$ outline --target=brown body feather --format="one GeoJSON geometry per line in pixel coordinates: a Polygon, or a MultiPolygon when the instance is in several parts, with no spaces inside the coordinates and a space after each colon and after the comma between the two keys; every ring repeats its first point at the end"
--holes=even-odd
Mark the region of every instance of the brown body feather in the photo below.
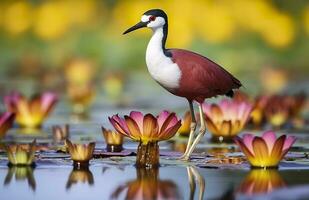
{"type": "Polygon", "coordinates": [[[207,98],[214,97],[218,95],[222,95],[233,96],[233,89],[237,89],[242,86],[241,82],[237,79],[231,74],[219,65],[207,58],[203,56],[193,52],[185,50],[179,49],[169,49],[168,52],[172,54],[172,58],[173,62],[177,64],[181,70],[182,74],[180,81],[180,85],[178,89],[171,91],[175,95],[187,98],[189,100],[194,100],[201,103],[207,98]]]}

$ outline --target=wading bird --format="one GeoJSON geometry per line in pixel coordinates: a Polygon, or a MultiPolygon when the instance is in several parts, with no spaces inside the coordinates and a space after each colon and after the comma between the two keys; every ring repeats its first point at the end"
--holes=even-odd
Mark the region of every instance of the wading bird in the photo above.
{"type": "Polygon", "coordinates": [[[233,89],[237,89],[241,86],[241,82],[220,66],[206,57],[190,51],[181,49],[169,49],[165,48],[165,45],[168,33],[168,18],[165,12],[159,9],[153,9],[144,13],[141,18],[141,21],[124,32],[123,34],[145,27],[152,29],[153,33],[146,50],[146,62],[148,70],[154,80],[171,93],[177,96],[183,97],[188,100],[191,113],[192,121],[190,128],[190,134],[186,150],[181,159],[185,160],[189,159],[196,146],[204,135],[206,130],[202,108],[202,104],[206,98],[210,98],[219,95],[233,96],[233,89]],[[197,135],[194,139],[194,133],[196,129],[196,120],[193,105],[193,101],[196,101],[199,105],[200,122],[201,126],[197,135]]]}

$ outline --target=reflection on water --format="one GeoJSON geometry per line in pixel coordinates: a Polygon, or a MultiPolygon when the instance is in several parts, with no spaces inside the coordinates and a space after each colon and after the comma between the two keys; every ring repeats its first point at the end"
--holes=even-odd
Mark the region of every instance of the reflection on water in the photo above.
{"type": "Polygon", "coordinates": [[[235,150],[234,148],[222,147],[214,147],[207,150],[208,154],[214,157],[206,162],[208,163],[217,164],[231,164],[235,165],[243,163],[245,160],[246,159],[242,156],[230,156],[226,154],[229,153],[235,152],[235,150]]]}
{"type": "Polygon", "coordinates": [[[225,155],[226,153],[230,153],[235,152],[235,149],[234,148],[226,147],[214,147],[207,149],[207,153],[210,153],[208,154],[216,156],[221,155],[225,155]]]}
{"type": "Polygon", "coordinates": [[[297,186],[308,183],[309,171],[307,170],[298,171],[294,170],[260,170],[254,169],[249,172],[246,170],[201,168],[190,166],[163,166],[156,170],[138,170],[134,167],[130,165],[116,164],[104,164],[93,162],[88,169],[80,170],[74,169],[69,165],[56,165],[38,162],[36,169],[24,167],[15,167],[9,168],[3,165],[0,168],[0,181],[4,182],[5,187],[0,187],[1,199],[21,199],[25,200],[40,199],[50,200],[57,199],[73,200],[86,198],[91,200],[102,199],[156,199],[154,198],[173,199],[247,199],[254,198],[253,195],[265,193],[284,186],[289,187],[297,186]],[[35,181],[33,174],[35,170],[35,181]]]}
{"type": "Polygon", "coordinates": [[[125,199],[137,199],[141,200],[156,199],[181,199],[178,189],[177,185],[171,180],[160,180],[159,175],[159,169],[155,168],[148,169],[144,168],[136,168],[136,180],[131,180],[123,184],[118,186],[115,191],[111,195],[111,199],[118,199],[122,193],[125,193],[125,199]]]}
{"type": "Polygon", "coordinates": [[[70,189],[72,186],[73,185],[79,183],[77,182],[85,183],[89,183],[87,184],[92,185],[94,184],[94,180],[93,175],[89,169],[87,168],[82,168],[78,169],[74,168],[70,174],[66,185],[66,189],[70,189]]]}
{"type": "Polygon", "coordinates": [[[33,175],[33,168],[30,166],[10,166],[12,167],[8,167],[8,171],[6,176],[4,180],[4,185],[9,185],[11,182],[14,175],[15,175],[15,180],[18,181],[23,181],[27,180],[28,184],[33,191],[35,191],[36,187],[36,184],[35,179],[33,175]]]}
{"type": "MultiPolygon", "coordinates": [[[[120,185],[113,191],[111,195],[111,199],[139,199],[143,200],[154,199],[187,199],[180,194],[179,189],[176,183],[172,180],[161,180],[159,176],[159,169],[152,169],[136,168],[136,179],[132,180],[120,185]]],[[[190,191],[189,200],[194,199],[196,191],[198,191],[197,199],[201,200],[204,198],[205,184],[205,180],[196,167],[192,166],[187,166],[187,172],[190,191]]]]}
{"type": "Polygon", "coordinates": [[[285,182],[281,176],[276,169],[252,169],[241,184],[239,188],[240,192],[251,196],[256,194],[260,194],[272,192],[275,189],[281,188],[286,186],[285,182]]]}
{"type": "Polygon", "coordinates": [[[205,181],[203,177],[199,172],[196,167],[190,166],[188,166],[187,169],[189,185],[190,185],[190,196],[189,200],[194,199],[196,187],[196,185],[195,181],[197,181],[198,185],[199,192],[198,195],[198,199],[203,199],[204,195],[205,185],[205,181]]]}

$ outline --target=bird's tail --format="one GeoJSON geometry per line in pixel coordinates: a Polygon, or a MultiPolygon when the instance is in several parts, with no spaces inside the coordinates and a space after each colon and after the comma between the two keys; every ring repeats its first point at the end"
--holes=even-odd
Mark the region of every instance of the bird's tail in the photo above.
{"type": "Polygon", "coordinates": [[[228,91],[225,95],[228,97],[233,98],[234,94],[234,92],[235,91],[232,90],[228,91]]]}

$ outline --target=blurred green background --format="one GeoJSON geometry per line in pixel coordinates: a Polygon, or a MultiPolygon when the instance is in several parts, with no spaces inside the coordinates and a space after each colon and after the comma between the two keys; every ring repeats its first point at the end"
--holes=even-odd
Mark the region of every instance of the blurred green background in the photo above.
{"type": "Polygon", "coordinates": [[[94,71],[94,80],[99,82],[109,74],[116,74],[123,78],[131,75],[142,74],[146,80],[151,80],[145,65],[145,55],[146,47],[151,35],[150,30],[140,30],[123,37],[122,32],[140,20],[140,16],[147,10],[153,8],[162,8],[167,12],[169,19],[169,28],[168,47],[186,48],[201,53],[220,64],[244,82],[247,92],[253,91],[260,92],[264,90],[279,91],[291,83],[306,83],[309,70],[309,61],[308,57],[309,47],[309,2],[305,0],[209,0],[151,0],[108,0],[104,1],[94,0],[39,0],[9,1],[1,0],[0,5],[0,75],[2,87],[7,88],[4,83],[8,80],[14,82],[29,80],[43,88],[61,88],[65,75],[63,71],[67,64],[76,59],[83,59],[91,63],[91,67],[94,71]]]}

